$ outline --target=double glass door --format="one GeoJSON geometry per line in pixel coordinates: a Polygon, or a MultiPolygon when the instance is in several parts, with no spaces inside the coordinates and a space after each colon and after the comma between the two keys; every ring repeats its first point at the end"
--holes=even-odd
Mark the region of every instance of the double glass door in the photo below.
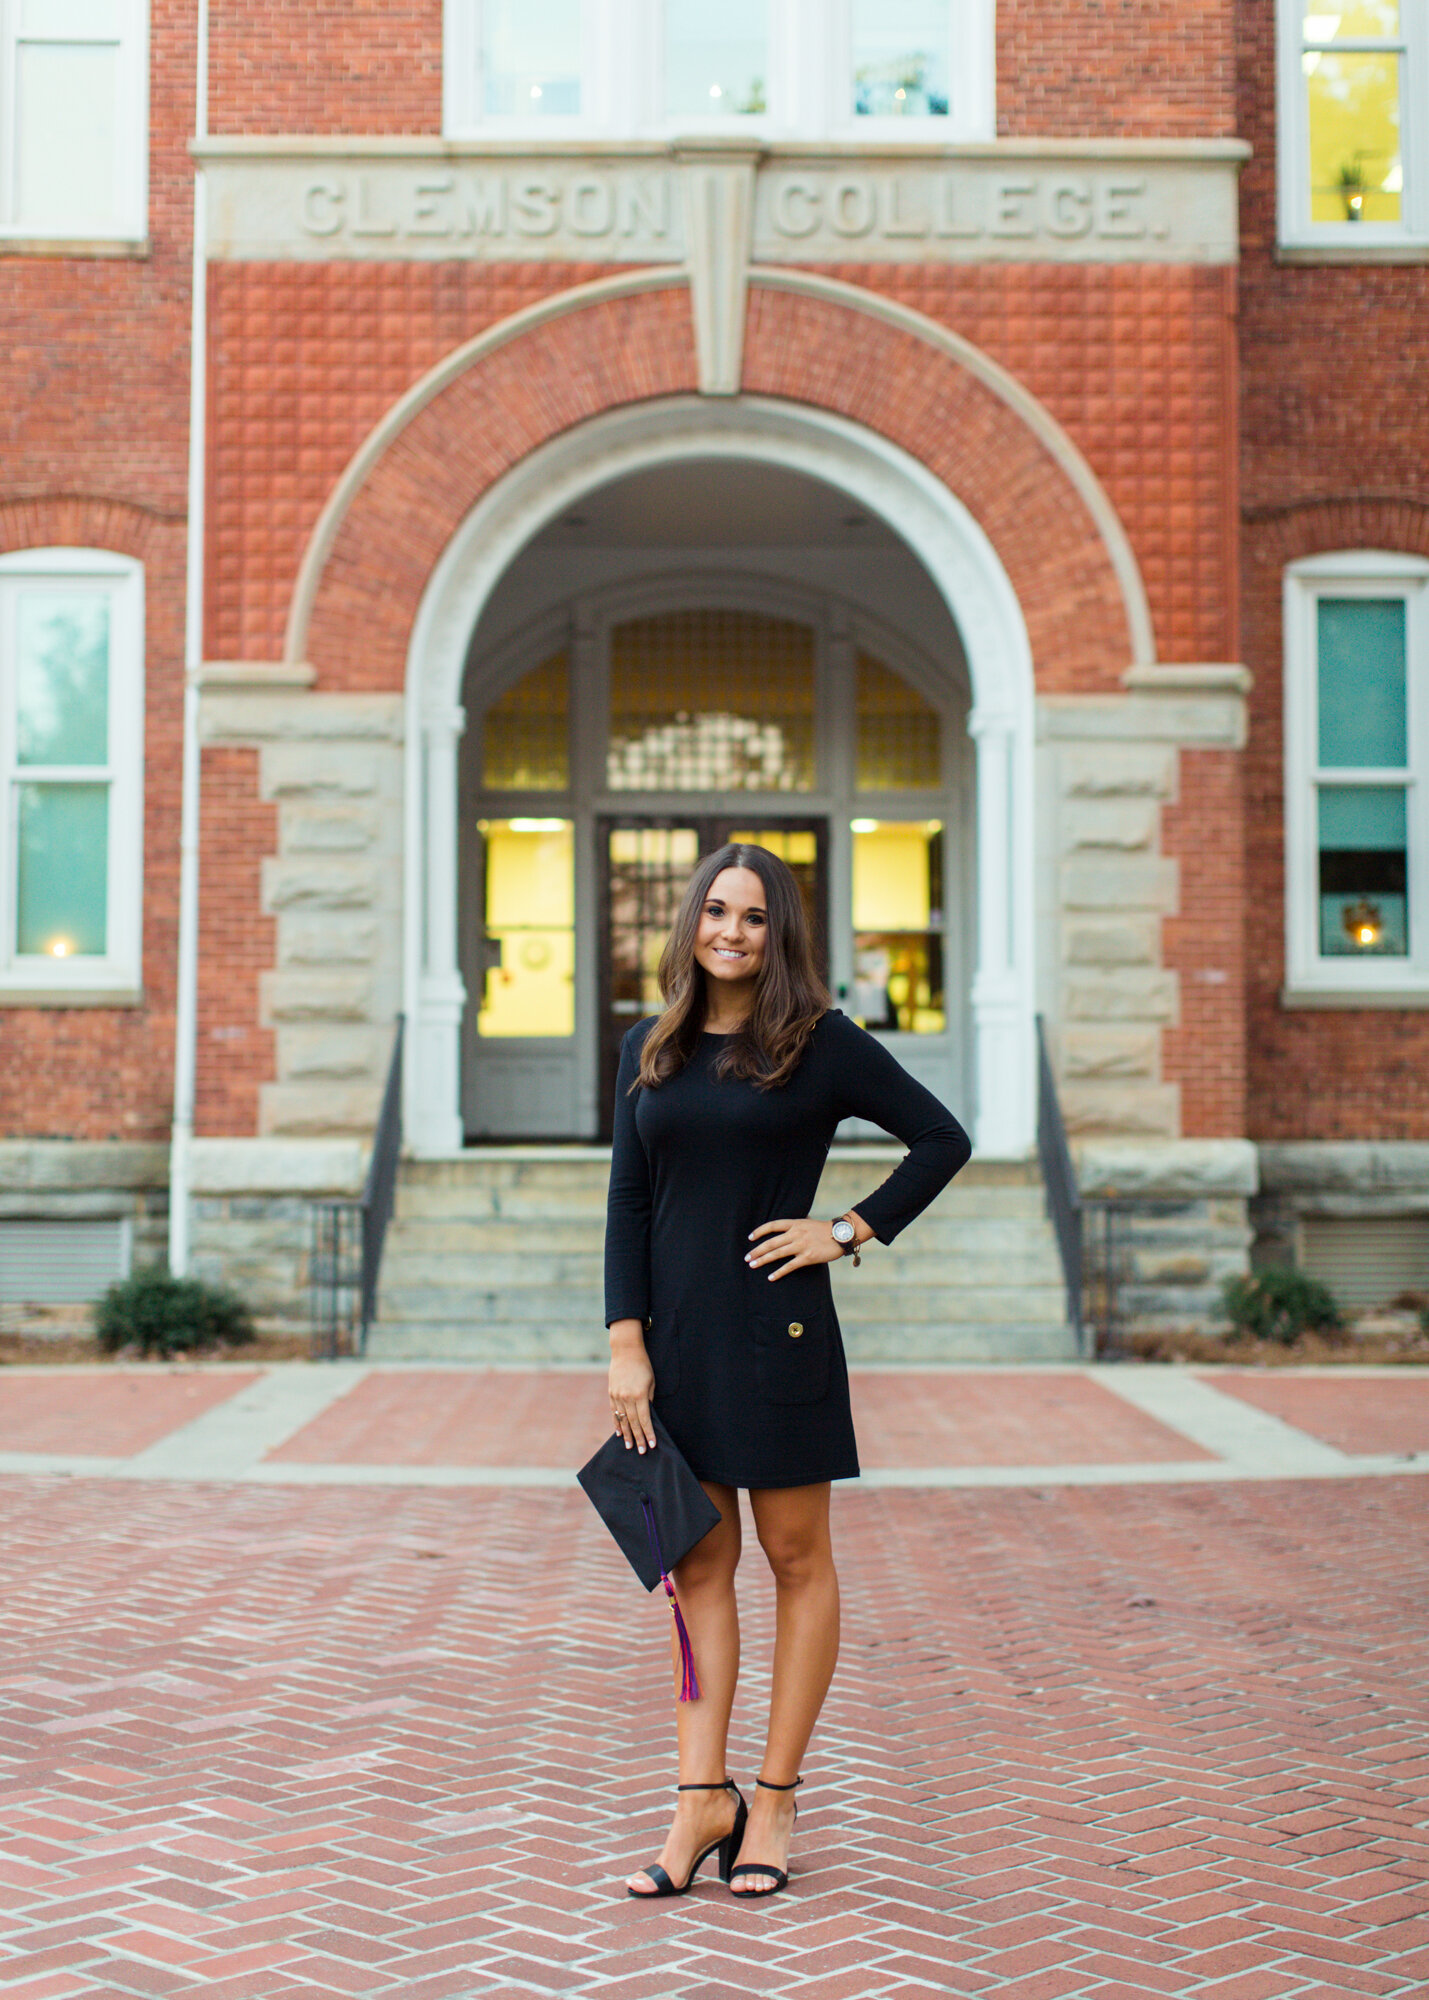
{"type": "Polygon", "coordinates": [[[803,895],[821,974],[827,975],[828,898],[827,885],[827,820],[807,817],[644,815],[622,814],[603,817],[596,828],[600,874],[601,948],[599,1015],[601,1136],[609,1138],[621,1038],[635,1021],[661,1009],[657,972],[661,952],[674,922],[686,884],[699,858],[731,840],[767,848],[789,864],[803,895]]]}

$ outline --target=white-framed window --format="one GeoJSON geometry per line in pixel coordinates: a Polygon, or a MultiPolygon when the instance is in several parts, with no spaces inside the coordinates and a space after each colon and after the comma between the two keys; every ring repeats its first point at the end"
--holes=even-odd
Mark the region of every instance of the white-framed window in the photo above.
{"type": "Polygon", "coordinates": [[[70,241],[139,241],[146,235],[148,103],[148,0],[0,0],[0,238],[70,241]]]}
{"type": "Polygon", "coordinates": [[[1429,992],[1429,560],[1390,553],[1352,550],[1290,564],[1285,580],[1285,686],[1287,991],[1337,996],[1429,992]]]}
{"type": "Polygon", "coordinates": [[[0,991],[51,998],[137,992],[140,980],[144,674],[144,585],[142,565],[132,559],[97,550],[49,547],[0,556],[0,778],[4,792],[0,840],[0,991]]]}
{"type": "Polygon", "coordinates": [[[1279,237],[1282,253],[1348,261],[1412,259],[1429,255],[1429,0],[1278,0],[1278,147],[1279,237]]]}
{"type": "Polygon", "coordinates": [[[446,0],[445,121],[447,135],[642,137],[741,131],[760,137],[903,139],[930,142],[989,139],[995,135],[994,0],[477,0],[475,0],[446,0]]]}

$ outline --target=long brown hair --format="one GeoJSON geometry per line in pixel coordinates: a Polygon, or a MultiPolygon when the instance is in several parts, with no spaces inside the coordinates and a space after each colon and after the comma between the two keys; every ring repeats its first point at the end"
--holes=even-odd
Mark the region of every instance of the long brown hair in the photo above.
{"type": "Polygon", "coordinates": [[[694,955],[701,914],[717,875],[729,868],[749,869],[764,888],[767,940],[750,1013],[742,1028],[726,1037],[714,1064],[716,1076],[744,1078],[767,1090],[785,1084],[795,1071],[817,1023],[831,1005],[831,998],[816,970],[808,920],[796,878],[783,860],[760,846],[731,842],[704,858],[693,872],[659,963],[658,980],[667,1007],[643,1042],[638,1083],[652,1088],[680,1070],[693,1054],[707,1016],[706,978],[694,955]]]}

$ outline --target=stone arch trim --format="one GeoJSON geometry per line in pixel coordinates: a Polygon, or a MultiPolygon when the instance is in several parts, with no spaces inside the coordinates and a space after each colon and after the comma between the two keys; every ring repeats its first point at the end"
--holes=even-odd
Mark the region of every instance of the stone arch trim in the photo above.
{"type": "MultiPolygon", "coordinates": [[[[992,542],[1022,604],[1041,686],[1062,691],[1119,691],[1124,668],[1155,659],[1145,591],[1128,540],[1106,494],[1068,436],[1030,393],[970,343],[910,309],[811,273],[752,273],[742,392],[836,413],[899,446],[963,502],[992,542]]],[[[694,392],[698,373],[688,288],[682,272],[651,271],[599,281],[519,314],[456,351],[396,405],[348,465],[305,552],[290,614],[285,655],[315,663],[321,681],[351,689],[400,686],[413,624],[431,571],[472,505],[510,469],[547,440],[615,407],[694,392]]]]}
{"type": "MultiPolygon", "coordinates": [[[[840,314],[854,312],[891,334],[941,354],[991,398],[1017,418],[1085,508],[1105,552],[1121,602],[1129,665],[1155,664],[1156,649],[1148,596],[1130,540],[1105,487],[1065,429],[1017,378],[963,336],[900,302],[814,271],[756,267],[751,273],[751,305],[764,306],[764,294],[784,295],[840,314]]],[[[1009,553],[992,524],[1000,511],[1016,519],[1018,503],[1003,495],[1000,510],[993,495],[986,510],[960,480],[971,470],[949,446],[945,432],[950,416],[946,384],[939,382],[925,393],[899,397],[896,432],[885,421],[873,425],[918,455],[968,503],[1007,561],[1009,553]],[[921,426],[932,424],[934,442],[912,443],[921,426]]],[[[757,391],[759,318],[755,318],[746,337],[745,390],[757,391]]],[[[818,349],[827,345],[827,333],[820,339],[814,314],[800,314],[797,338],[814,334],[815,346],[805,349],[806,365],[816,366],[818,349]]],[[[851,406],[861,399],[844,359],[830,388],[851,406]]],[[[1029,613],[1040,593],[1025,594],[1019,586],[1019,599],[1029,613]]],[[[878,342],[876,366],[887,367],[887,343],[878,342]]],[[[856,408],[825,400],[824,405],[855,417],[856,408]]],[[[920,371],[911,368],[906,378],[893,377],[919,386],[920,371]]],[[[1000,459],[993,462],[994,475],[1010,470],[1000,459]]],[[[965,391],[970,415],[979,399],[965,391]]],[[[1046,479],[1048,468],[1040,465],[1031,476],[1046,479]]]]}

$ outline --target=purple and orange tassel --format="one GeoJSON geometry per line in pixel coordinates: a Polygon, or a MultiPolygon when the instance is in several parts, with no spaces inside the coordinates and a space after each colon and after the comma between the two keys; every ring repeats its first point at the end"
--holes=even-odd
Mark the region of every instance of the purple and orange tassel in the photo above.
{"type": "Polygon", "coordinates": [[[660,1573],[660,1578],[672,1609],[681,1658],[681,1679],[679,1701],[700,1700],[701,1692],[695,1668],[691,1643],[673,1583],[665,1568],[649,1499],[642,1495],[641,1502],[653,1557],[660,1573]]]}

